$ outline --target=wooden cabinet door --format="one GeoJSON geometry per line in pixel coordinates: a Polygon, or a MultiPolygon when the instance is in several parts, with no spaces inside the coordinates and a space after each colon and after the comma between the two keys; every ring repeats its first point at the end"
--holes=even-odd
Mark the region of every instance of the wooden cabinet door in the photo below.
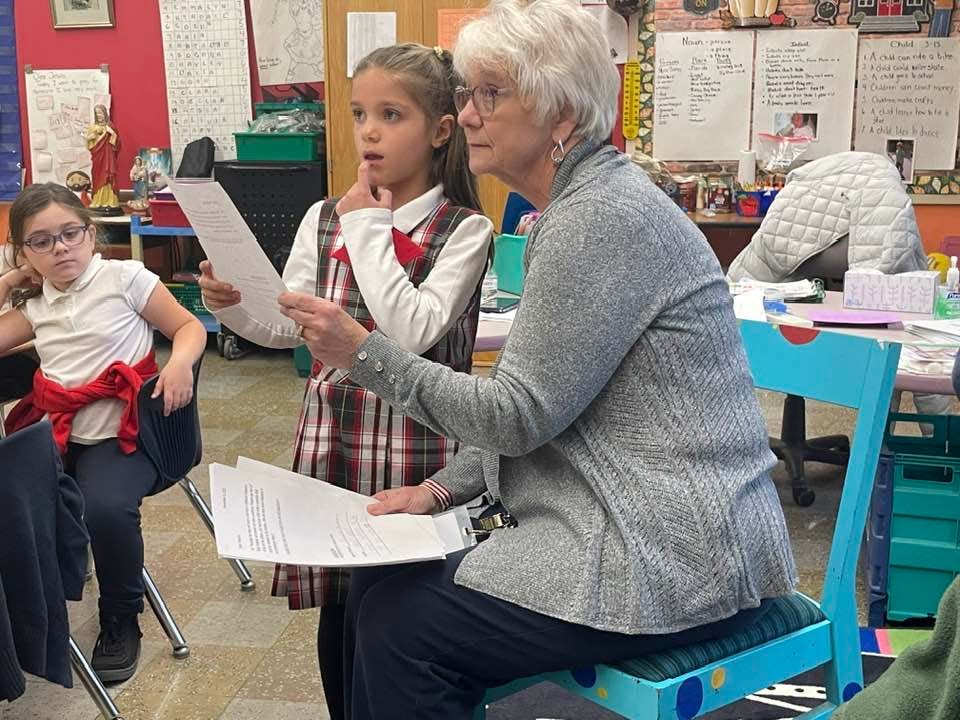
{"type": "Polygon", "coordinates": [[[347,12],[396,12],[396,42],[420,42],[422,31],[422,0],[326,0],[324,14],[326,47],[325,54],[325,97],[328,192],[331,197],[339,196],[346,192],[356,180],[357,159],[353,140],[352,117],[350,110],[351,80],[347,76],[347,12]]]}
{"type": "MultiPolygon", "coordinates": [[[[453,9],[482,10],[486,3],[481,1],[475,2],[468,0],[422,0],[423,36],[422,43],[429,46],[438,45],[438,10],[453,9]]],[[[478,177],[478,190],[484,213],[493,221],[495,229],[499,231],[501,227],[504,207],[509,190],[502,182],[492,176],[486,175],[478,177]]]]}

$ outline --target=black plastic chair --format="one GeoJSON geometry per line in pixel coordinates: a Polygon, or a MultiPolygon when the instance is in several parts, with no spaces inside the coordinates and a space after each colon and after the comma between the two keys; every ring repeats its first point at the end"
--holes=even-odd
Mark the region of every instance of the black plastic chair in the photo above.
{"type": "MultiPolygon", "coordinates": [[[[156,467],[160,478],[150,495],[155,495],[178,483],[211,533],[215,534],[212,514],[199,491],[186,474],[202,460],[202,439],[197,398],[200,371],[202,363],[202,356],[194,366],[194,390],[191,402],[167,416],[163,414],[164,408],[163,397],[152,398],[159,377],[154,377],[144,383],[138,393],[139,429],[138,445],[156,467]]],[[[145,566],[143,576],[146,598],[171,642],[174,657],[183,658],[189,656],[189,646],[145,566]]],[[[254,590],[255,584],[243,561],[230,559],[229,563],[241,582],[241,590],[254,590]]]]}
{"type": "Polygon", "coordinates": [[[37,357],[33,351],[26,351],[0,357],[0,439],[4,436],[4,423],[5,415],[2,408],[5,404],[21,398],[31,390],[34,375],[39,365],[37,357]]]}
{"type": "MultiPolygon", "coordinates": [[[[805,416],[805,398],[788,394],[784,401],[780,438],[770,438],[771,450],[784,462],[791,481],[793,500],[801,507],[811,506],[815,499],[815,493],[807,484],[804,465],[807,460],[846,467],[849,456],[850,440],[847,436],[839,435],[808,439],[806,435],[805,416]]],[[[844,272],[848,269],[848,236],[844,235],[829,247],[803,262],[786,281],[818,278],[823,281],[825,290],[842,290],[844,272]]]]}

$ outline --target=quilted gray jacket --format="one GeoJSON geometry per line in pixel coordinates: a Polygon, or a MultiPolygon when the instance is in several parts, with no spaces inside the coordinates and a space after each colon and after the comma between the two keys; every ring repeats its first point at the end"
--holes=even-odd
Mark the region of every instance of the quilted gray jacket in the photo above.
{"type": "Polygon", "coordinates": [[[889,274],[924,269],[927,265],[912,205],[894,166],[883,156],[871,153],[845,152],[819,159],[789,173],[785,188],[779,193],[750,243],[735,259],[727,273],[731,282],[747,278],[770,282],[784,281],[805,261],[831,245],[844,235],[849,235],[848,266],[875,269],[889,274]]]}

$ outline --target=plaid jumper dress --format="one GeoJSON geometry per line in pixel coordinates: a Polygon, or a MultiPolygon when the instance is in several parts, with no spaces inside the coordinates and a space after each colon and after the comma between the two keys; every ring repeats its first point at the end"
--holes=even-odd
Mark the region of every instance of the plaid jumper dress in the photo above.
{"type": "MultiPolygon", "coordinates": [[[[370,496],[384,489],[419,484],[445,466],[457,451],[459,445],[400,413],[371,392],[350,382],[347,370],[326,368],[315,360],[307,385],[295,443],[294,471],[370,496]]],[[[377,327],[357,286],[350,265],[331,257],[341,232],[335,209],[336,199],[323,203],[318,220],[318,261],[316,295],[339,305],[370,332],[377,327]]],[[[290,610],[345,603],[349,585],[349,570],[277,564],[271,594],[287,597],[290,610]]],[[[405,269],[414,286],[418,286],[426,279],[448,237],[462,220],[475,213],[471,210],[452,206],[445,199],[409,235],[424,251],[424,255],[410,262],[405,269]]],[[[423,356],[469,374],[479,317],[480,291],[479,283],[465,311],[455,319],[447,331],[423,356]]]]}

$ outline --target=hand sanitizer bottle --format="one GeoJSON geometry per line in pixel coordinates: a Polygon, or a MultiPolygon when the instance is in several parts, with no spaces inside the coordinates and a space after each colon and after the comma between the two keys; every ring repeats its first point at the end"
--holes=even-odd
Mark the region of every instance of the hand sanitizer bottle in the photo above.
{"type": "Polygon", "coordinates": [[[946,285],[940,286],[935,306],[934,318],[939,319],[960,319],[960,270],[957,266],[957,257],[953,255],[950,259],[951,265],[947,272],[946,285]]]}

